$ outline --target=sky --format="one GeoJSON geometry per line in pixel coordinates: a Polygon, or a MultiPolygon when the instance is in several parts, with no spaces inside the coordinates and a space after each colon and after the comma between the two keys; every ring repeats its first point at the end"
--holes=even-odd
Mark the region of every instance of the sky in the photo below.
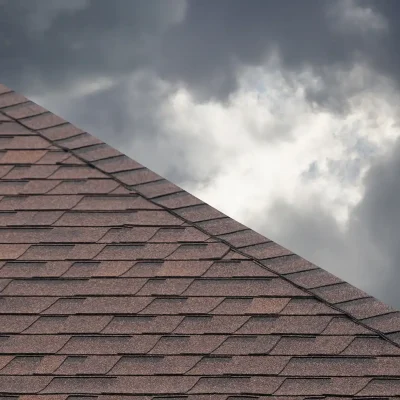
{"type": "Polygon", "coordinates": [[[129,0],[0,0],[0,74],[1,82],[98,137],[235,219],[385,302],[400,309],[400,107],[400,54],[397,43],[400,39],[400,2],[396,0],[301,0],[129,0]]]}

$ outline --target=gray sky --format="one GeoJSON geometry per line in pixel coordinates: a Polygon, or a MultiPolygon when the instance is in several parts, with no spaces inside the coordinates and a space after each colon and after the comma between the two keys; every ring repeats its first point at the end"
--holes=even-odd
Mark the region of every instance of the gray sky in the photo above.
{"type": "Polygon", "coordinates": [[[400,55],[398,51],[400,4],[399,0],[304,0],[300,1],[282,0],[129,0],[0,0],[0,77],[5,84],[97,136],[236,219],[384,301],[400,309],[400,292],[397,288],[400,277],[400,124],[400,55]]]}

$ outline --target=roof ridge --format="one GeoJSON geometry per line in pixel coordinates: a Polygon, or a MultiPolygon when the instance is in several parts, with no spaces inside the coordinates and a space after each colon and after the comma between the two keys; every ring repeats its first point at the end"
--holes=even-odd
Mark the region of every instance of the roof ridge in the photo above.
{"type": "MultiPolygon", "coordinates": [[[[208,235],[213,239],[228,246],[230,250],[255,263],[260,267],[274,273],[282,279],[326,305],[340,312],[357,324],[379,336],[396,347],[400,347],[400,338],[392,338],[387,334],[393,331],[385,332],[368,324],[351,312],[336,305],[342,303],[355,302],[370,299],[375,302],[382,303],[365,293],[365,297],[352,298],[334,303],[315,292],[315,290],[340,284],[345,284],[362,292],[345,281],[339,280],[334,283],[320,286],[313,290],[287,277],[290,273],[285,274],[271,267],[277,261],[294,256],[314,267],[307,270],[295,270],[291,273],[305,273],[316,270],[331,274],[292,252],[279,253],[267,257],[264,264],[262,258],[245,251],[244,249],[261,247],[262,245],[277,246],[284,250],[282,246],[234,220],[195,197],[183,189],[163,178],[149,169],[87,132],[66,121],[48,110],[30,117],[16,118],[7,114],[7,110],[2,109],[0,101],[0,112],[11,120],[2,122],[15,122],[33,133],[45,139],[55,146],[75,156],[85,164],[99,171],[120,184],[129,191],[137,194],[193,227],[208,235]],[[224,237],[244,231],[250,231],[263,238],[263,242],[255,243],[238,247],[224,237]],[[242,230],[235,229],[227,234],[219,234],[208,229],[206,225],[214,220],[227,220],[231,220],[234,224],[242,226],[242,230]],[[206,221],[185,217],[185,210],[208,207],[216,215],[206,221]],[[170,192],[161,196],[149,196],[142,189],[153,183],[160,184],[164,183],[173,187],[170,192]],[[185,204],[179,204],[179,207],[168,207],[164,200],[179,193],[188,198],[185,204]],[[124,158],[128,165],[120,169],[113,167],[107,169],[107,163],[119,158],[124,158]],[[83,135],[90,142],[76,147],[70,144],[78,140],[83,135]],[[103,157],[90,155],[90,148],[98,149],[100,144],[103,157]],[[133,179],[132,172],[136,174],[140,171],[150,176],[146,179],[133,179]],[[65,131],[54,134],[54,128],[64,127],[65,131]],[[176,209],[184,211],[179,213],[176,209]],[[103,163],[106,167],[102,168],[103,163]]],[[[26,102],[35,103],[11,90],[4,92],[0,86],[0,96],[14,94],[22,100],[10,107],[26,102]]],[[[386,311],[362,319],[372,319],[393,314],[397,316],[399,312],[395,310],[386,311]]],[[[396,330],[400,331],[400,327],[396,330]]]]}

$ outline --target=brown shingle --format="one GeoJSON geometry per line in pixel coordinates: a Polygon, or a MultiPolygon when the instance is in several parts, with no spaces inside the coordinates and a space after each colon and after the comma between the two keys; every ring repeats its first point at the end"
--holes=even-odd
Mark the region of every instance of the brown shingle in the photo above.
{"type": "Polygon", "coordinates": [[[300,291],[300,290],[279,278],[247,278],[237,279],[221,278],[219,279],[211,278],[209,279],[196,279],[190,287],[185,293],[185,295],[196,296],[305,296],[306,294],[300,291]]]}
{"type": "Polygon", "coordinates": [[[151,349],[150,354],[181,354],[179,355],[188,354],[209,354],[218,348],[221,343],[227,338],[221,335],[165,335],[160,338],[156,345],[151,349]]]}
{"type": "Polygon", "coordinates": [[[384,332],[395,332],[400,331],[400,313],[399,311],[387,314],[370,318],[363,320],[366,325],[374,329],[378,329],[384,332]]]}
{"type": "Polygon", "coordinates": [[[0,93],[0,108],[8,107],[13,105],[27,102],[27,99],[23,96],[17,93],[13,92],[10,92],[6,93],[0,93]]]}
{"type": "Polygon", "coordinates": [[[60,164],[65,160],[66,160],[70,157],[69,154],[63,151],[52,150],[48,150],[44,156],[36,163],[39,164],[50,164],[48,165],[56,164],[60,164]]]}
{"type": "Polygon", "coordinates": [[[198,259],[200,260],[215,259],[219,259],[223,257],[229,250],[228,246],[222,243],[210,243],[208,244],[184,244],[179,247],[172,255],[167,258],[170,260],[194,260],[198,259]]]}
{"type": "Polygon", "coordinates": [[[8,107],[2,110],[4,113],[13,118],[18,119],[30,117],[36,115],[42,114],[42,113],[46,112],[46,109],[32,102],[28,101],[14,106],[8,107]]]}
{"type": "Polygon", "coordinates": [[[321,355],[323,354],[327,356],[341,354],[353,340],[353,336],[283,336],[272,350],[270,354],[279,355],[296,355],[300,356],[313,355],[321,355]]]}
{"type": "Polygon", "coordinates": [[[21,227],[19,228],[0,228],[0,243],[15,243],[13,244],[22,243],[36,243],[37,241],[41,241],[45,239],[49,232],[48,228],[39,229],[29,228],[25,228],[21,227]]]}
{"type": "Polygon", "coordinates": [[[342,283],[321,287],[317,289],[313,289],[312,292],[332,304],[350,301],[351,300],[359,299],[368,297],[368,295],[364,292],[347,283],[342,283]]]}
{"type": "Polygon", "coordinates": [[[245,247],[241,248],[241,251],[253,257],[260,259],[279,257],[287,255],[292,254],[290,251],[277,244],[273,242],[267,242],[262,244],[245,247]]]}
{"type": "Polygon", "coordinates": [[[226,315],[222,316],[218,315],[212,316],[206,315],[208,316],[186,316],[176,329],[175,328],[174,333],[186,335],[187,334],[232,334],[237,330],[250,318],[246,316],[236,316],[226,315]]]}
{"type": "Polygon", "coordinates": [[[59,140],[63,139],[80,134],[85,132],[71,124],[68,123],[48,128],[40,130],[40,134],[51,140],[59,140]]]}
{"type": "Polygon", "coordinates": [[[112,212],[68,212],[64,214],[62,218],[58,221],[56,225],[67,226],[114,226],[135,225],[139,226],[143,225],[156,226],[180,226],[183,222],[165,211],[156,211],[138,210],[140,211],[112,212]]]}
{"type": "Polygon", "coordinates": [[[97,145],[102,143],[100,140],[87,133],[83,133],[75,136],[64,139],[63,139],[56,141],[57,146],[59,146],[63,148],[72,149],[78,149],[82,147],[97,145]]]}
{"type": "Polygon", "coordinates": [[[106,194],[111,192],[118,187],[118,183],[109,179],[82,179],[84,180],[63,181],[50,192],[50,194],[106,194]]]}
{"type": "Polygon", "coordinates": [[[133,393],[138,394],[164,394],[185,393],[196,383],[198,379],[197,377],[181,376],[164,376],[160,375],[158,376],[121,376],[117,378],[118,386],[118,392],[129,394],[133,393]]]}
{"type": "Polygon", "coordinates": [[[59,117],[51,113],[44,113],[39,115],[32,117],[21,119],[20,122],[21,123],[31,129],[38,130],[47,128],[59,125],[64,124],[66,121],[59,117]]]}
{"type": "Polygon", "coordinates": [[[177,244],[153,244],[149,243],[144,245],[107,245],[104,249],[96,258],[98,260],[128,260],[151,259],[163,259],[169,255],[177,248],[177,244]]]}
{"type": "Polygon", "coordinates": [[[138,169],[142,169],[143,167],[142,165],[124,155],[120,155],[122,156],[112,157],[102,160],[94,162],[94,166],[95,165],[101,170],[109,173],[113,173],[117,172],[138,169]]]}
{"type": "Polygon", "coordinates": [[[208,221],[200,222],[198,225],[213,235],[221,235],[240,231],[248,229],[243,225],[238,222],[227,217],[225,218],[220,218],[208,221]]]}
{"type": "Polygon", "coordinates": [[[355,355],[365,356],[392,355],[396,355],[400,354],[400,348],[395,346],[389,342],[379,337],[355,337],[347,347],[343,351],[341,354],[344,355],[357,356],[355,355]]]}
{"type": "Polygon", "coordinates": [[[43,196],[39,195],[38,196],[18,197],[4,197],[0,202],[0,209],[5,210],[67,210],[73,207],[81,200],[81,196],[71,195],[62,196],[48,195],[43,196]]]}
{"type": "Polygon", "coordinates": [[[114,175],[117,179],[125,184],[130,185],[137,185],[145,183],[157,181],[162,179],[160,176],[146,168],[136,169],[128,171],[122,172],[114,173],[114,175]]]}
{"type": "Polygon", "coordinates": [[[373,379],[357,394],[360,396],[398,396],[400,392],[400,379],[373,379]]]}
{"type": "Polygon", "coordinates": [[[199,205],[187,207],[181,209],[175,210],[177,214],[186,219],[193,222],[199,222],[209,220],[213,220],[217,218],[221,218],[225,217],[225,215],[208,205],[204,204],[203,205],[199,205]]]}
{"type": "Polygon", "coordinates": [[[370,375],[374,372],[380,374],[384,373],[377,368],[378,364],[377,360],[373,358],[351,357],[321,357],[314,357],[310,358],[306,357],[300,358],[293,357],[281,373],[284,376],[307,376],[311,377],[326,376],[339,376],[343,377],[350,376],[359,376],[370,375]]]}
{"type": "Polygon", "coordinates": [[[319,269],[314,269],[302,272],[299,272],[287,275],[286,276],[288,279],[296,284],[301,286],[305,288],[317,288],[323,286],[334,285],[332,284],[343,283],[340,279],[333,275],[323,270],[318,268],[319,269]]]}
{"type": "Polygon", "coordinates": [[[310,262],[296,255],[288,255],[290,256],[285,256],[266,260],[262,260],[262,264],[266,266],[269,269],[281,274],[290,274],[296,272],[306,271],[316,269],[318,268],[310,262]]]}
{"type": "Polygon", "coordinates": [[[85,303],[85,298],[83,297],[81,298],[65,298],[53,299],[52,303],[47,309],[42,312],[42,314],[51,314],[49,315],[60,314],[65,315],[72,314],[76,314],[82,312],[82,307],[85,303]]]}
{"type": "Polygon", "coordinates": [[[91,354],[95,355],[100,354],[108,355],[125,354],[145,354],[155,345],[159,337],[155,335],[136,335],[134,336],[72,336],[66,345],[58,352],[59,354],[78,355],[87,355],[91,354]]]}
{"type": "Polygon", "coordinates": [[[44,179],[50,177],[59,167],[56,165],[33,165],[29,166],[16,166],[6,175],[2,178],[13,180],[14,179],[44,179]]]}
{"type": "Polygon", "coordinates": [[[62,328],[61,333],[65,333],[74,334],[79,333],[83,334],[90,333],[100,333],[107,325],[111,321],[112,317],[111,316],[95,315],[72,315],[67,318],[64,322],[62,328]]]}
{"type": "Polygon", "coordinates": [[[48,192],[59,184],[61,182],[59,181],[53,180],[55,181],[49,180],[50,181],[42,180],[33,180],[28,182],[23,186],[19,192],[21,194],[44,194],[48,192]]]}
{"type": "Polygon", "coordinates": [[[0,123],[0,136],[3,135],[11,136],[18,135],[31,135],[34,133],[33,132],[19,124],[18,124],[13,121],[14,122],[8,122],[0,123]]]}
{"type": "Polygon", "coordinates": [[[238,248],[248,246],[259,244],[269,241],[265,237],[249,229],[247,230],[241,231],[225,235],[218,236],[225,241],[238,248]]]}
{"type": "Polygon", "coordinates": [[[12,335],[1,341],[0,353],[5,354],[53,354],[60,350],[65,344],[69,340],[69,336],[62,336],[30,335],[12,335]]]}
{"type": "Polygon", "coordinates": [[[198,375],[254,375],[278,375],[285,367],[289,361],[289,357],[277,356],[250,356],[214,357],[203,357],[201,361],[191,370],[189,374],[198,375]]]}
{"type": "Polygon", "coordinates": [[[197,383],[190,391],[190,393],[235,393],[239,394],[243,392],[246,393],[251,393],[251,382],[249,377],[201,377],[197,383]]]}
{"type": "Polygon", "coordinates": [[[51,143],[45,139],[39,136],[35,135],[23,136],[19,135],[11,138],[3,138],[0,142],[0,149],[8,150],[8,149],[21,151],[22,150],[47,149],[51,146],[51,143]]]}
{"type": "Polygon", "coordinates": [[[0,112],[0,123],[3,122],[10,122],[13,120],[4,114],[0,112]]]}
{"type": "Polygon", "coordinates": [[[321,302],[314,298],[296,298],[291,300],[289,304],[282,310],[282,314],[289,315],[336,315],[341,314],[341,312],[332,307],[321,302]]]}
{"type": "Polygon", "coordinates": [[[178,228],[163,228],[159,229],[155,235],[151,239],[152,242],[187,242],[191,243],[198,242],[204,242],[210,237],[194,227],[180,227],[178,228]]]}
{"type": "Polygon", "coordinates": [[[13,333],[21,333],[36,321],[37,317],[36,316],[28,315],[0,315],[0,322],[1,330],[2,334],[13,333]]]}
{"type": "Polygon", "coordinates": [[[161,196],[163,196],[174,193],[182,192],[182,189],[172,183],[164,180],[157,181],[145,184],[135,187],[135,191],[136,190],[149,198],[155,198],[161,196]]]}
{"type": "Polygon", "coordinates": [[[103,331],[104,334],[132,334],[157,333],[162,334],[171,333],[177,327],[184,317],[182,316],[147,316],[140,315],[136,316],[115,316],[103,331]]]}
{"type": "MultiPolygon", "coordinates": [[[[121,154],[119,151],[99,141],[98,144],[91,145],[91,146],[76,150],[76,154],[81,158],[88,161],[93,162],[99,160],[107,159],[111,157],[115,157],[121,154]]],[[[74,142],[73,145],[75,146],[82,145],[82,144],[87,146],[90,142],[88,138],[88,140],[83,142],[74,142]]],[[[90,137],[93,138],[93,136],[90,137]]],[[[89,139],[92,140],[94,139],[89,139]]]]}
{"type": "Polygon", "coordinates": [[[250,277],[272,277],[277,275],[260,266],[251,261],[217,261],[213,263],[213,264],[203,276],[211,278],[219,278],[250,277]]]}
{"type": "Polygon", "coordinates": [[[23,244],[0,244],[0,260],[13,260],[19,258],[29,247],[29,245],[23,244]]]}
{"type": "Polygon", "coordinates": [[[66,179],[75,180],[93,178],[106,178],[106,175],[99,171],[94,168],[87,166],[60,166],[55,173],[51,175],[51,179],[66,179]]]}
{"type": "Polygon", "coordinates": [[[339,304],[340,309],[352,315],[358,319],[363,319],[389,313],[395,311],[393,308],[381,302],[376,299],[371,297],[368,297],[363,299],[359,299],[339,304]]]}
{"type": "Polygon", "coordinates": [[[8,376],[0,376],[0,392],[7,393],[14,393],[19,394],[26,393],[30,393],[34,394],[39,392],[45,388],[50,382],[52,378],[49,376],[14,376],[10,375],[8,376]]]}
{"type": "Polygon", "coordinates": [[[53,377],[51,381],[41,393],[64,393],[68,394],[81,393],[97,393],[99,394],[108,391],[113,391],[115,387],[116,380],[111,377],[53,377]]]}
{"type": "Polygon", "coordinates": [[[39,160],[46,154],[46,150],[9,150],[2,156],[0,156],[0,164],[34,164],[39,160]]]}
{"type": "Polygon", "coordinates": [[[86,299],[76,308],[76,312],[92,314],[90,313],[101,314],[112,314],[116,315],[121,314],[130,314],[137,313],[146,308],[151,303],[152,299],[149,297],[144,297],[120,296],[116,297],[108,296],[106,297],[99,296],[95,297],[90,297],[86,299]]]}
{"type": "Polygon", "coordinates": [[[90,228],[82,227],[55,227],[50,230],[47,230],[47,234],[45,238],[41,239],[41,242],[54,243],[60,242],[61,243],[85,242],[89,243],[98,241],[108,232],[108,228],[94,227],[90,228]]]}
{"type": "Polygon", "coordinates": [[[147,209],[159,209],[159,207],[148,201],[140,197],[136,196],[124,196],[109,195],[105,196],[86,196],[73,208],[76,210],[103,210],[107,211],[118,210],[147,209]]]}
{"type": "Polygon", "coordinates": [[[27,296],[19,297],[13,296],[15,297],[2,297],[0,300],[0,314],[36,314],[42,312],[55,303],[56,299],[47,297],[29,297],[27,296]]]}
{"type": "Polygon", "coordinates": [[[173,278],[169,279],[167,278],[161,278],[160,277],[148,279],[147,281],[137,294],[137,295],[141,296],[145,296],[178,295],[182,294],[188,287],[192,283],[193,279],[177,278],[173,278]]]}
{"type": "Polygon", "coordinates": [[[311,378],[307,379],[295,378],[287,378],[279,389],[275,394],[278,395],[308,395],[312,396],[319,395],[354,395],[367,385],[370,380],[369,378],[360,378],[311,378]]]}
{"type": "Polygon", "coordinates": [[[212,311],[212,314],[220,314],[225,315],[234,314],[241,315],[264,314],[277,314],[281,312],[286,306],[289,302],[291,298],[228,298],[223,301],[217,308],[212,311]]]}
{"type": "Polygon", "coordinates": [[[155,277],[162,266],[163,262],[164,261],[159,260],[155,261],[138,261],[134,262],[132,267],[132,261],[131,266],[123,275],[123,277],[155,277]]]}
{"type": "Polygon", "coordinates": [[[109,375],[158,375],[162,374],[181,375],[186,373],[200,361],[201,357],[197,356],[123,356],[111,370],[109,375]]]}
{"type": "Polygon", "coordinates": [[[365,327],[361,325],[356,323],[349,319],[345,317],[334,317],[322,334],[329,335],[352,335],[371,334],[371,332],[365,327]]]}
{"type": "MultiPolygon", "coordinates": [[[[215,350],[214,350],[213,354],[228,355],[247,355],[268,354],[274,347],[278,342],[280,338],[279,336],[265,335],[253,335],[249,336],[241,335],[236,336],[231,336],[227,337],[225,341],[215,350]]],[[[289,352],[282,354],[291,354],[289,352]]]]}
{"type": "Polygon", "coordinates": [[[165,196],[157,197],[154,201],[159,204],[171,209],[174,209],[196,205],[203,204],[203,202],[197,198],[185,192],[182,191],[177,193],[171,194],[165,196]]]}
{"type": "Polygon", "coordinates": [[[114,366],[120,358],[119,356],[67,356],[62,364],[57,370],[56,373],[58,375],[92,375],[107,374],[114,366]]]}
{"type": "Polygon", "coordinates": [[[166,260],[162,265],[157,272],[157,276],[167,276],[174,277],[172,276],[181,277],[189,277],[202,276],[210,267],[213,261],[190,261],[188,260],[174,261],[166,260]]]}
{"type": "Polygon", "coordinates": [[[223,299],[216,297],[201,298],[191,297],[187,298],[183,297],[168,297],[162,298],[155,298],[140,314],[157,314],[161,315],[166,314],[204,314],[209,312],[217,306],[223,299]]]}

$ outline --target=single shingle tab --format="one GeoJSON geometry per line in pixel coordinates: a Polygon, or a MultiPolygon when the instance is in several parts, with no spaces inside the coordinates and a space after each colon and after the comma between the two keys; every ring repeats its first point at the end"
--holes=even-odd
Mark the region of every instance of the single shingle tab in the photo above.
{"type": "Polygon", "coordinates": [[[400,317],[395,310],[224,214],[88,133],[5,87],[0,87],[0,399],[31,400],[255,400],[366,399],[400,396],[400,317]]]}

